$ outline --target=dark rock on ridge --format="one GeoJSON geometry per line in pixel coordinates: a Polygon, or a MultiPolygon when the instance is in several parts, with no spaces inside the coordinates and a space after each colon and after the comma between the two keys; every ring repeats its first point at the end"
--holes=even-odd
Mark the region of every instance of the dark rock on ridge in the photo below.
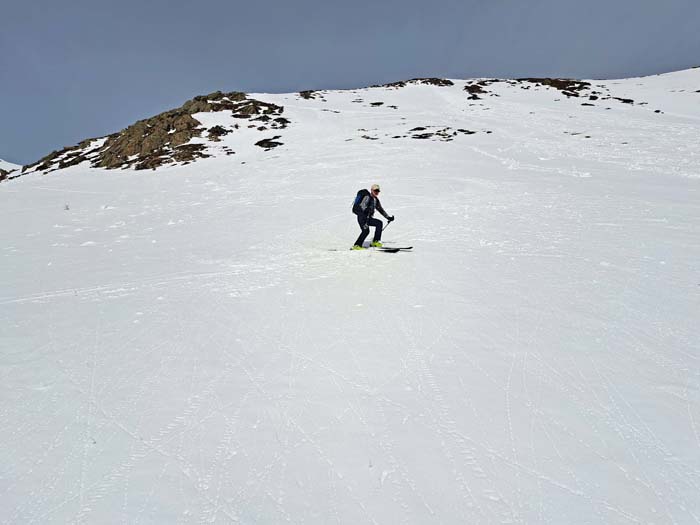
{"type": "Polygon", "coordinates": [[[519,82],[523,82],[532,83],[537,85],[550,87],[558,90],[568,97],[578,97],[581,92],[590,88],[591,84],[587,82],[569,79],[547,78],[522,78],[516,80],[519,82]]]}
{"type": "Polygon", "coordinates": [[[405,87],[410,84],[419,85],[432,85],[440,87],[445,87],[454,85],[454,83],[448,79],[432,78],[418,78],[404,81],[400,81],[382,85],[375,85],[370,87],[377,88],[401,88],[405,87]]]}
{"type": "Polygon", "coordinates": [[[469,100],[479,100],[482,98],[478,95],[486,95],[490,93],[486,88],[492,84],[500,82],[498,79],[484,79],[476,81],[472,81],[466,85],[465,84],[464,90],[471,94],[470,95],[469,100]]]}
{"type": "Polygon", "coordinates": [[[311,90],[307,90],[299,92],[299,96],[304,99],[309,100],[315,99],[318,98],[322,98],[318,93],[317,91],[311,90]]]}
{"type": "MultiPolygon", "coordinates": [[[[521,78],[516,80],[502,79],[484,79],[476,81],[472,81],[465,86],[464,90],[471,94],[469,100],[477,100],[481,99],[480,95],[485,95],[489,94],[488,87],[493,84],[500,83],[504,83],[513,86],[520,85],[522,89],[529,89],[531,85],[549,87],[560,91],[568,97],[579,97],[583,91],[591,89],[591,84],[587,82],[583,81],[569,79],[549,78],[521,78]]],[[[498,96],[493,93],[492,96],[498,96]]],[[[590,99],[594,100],[598,97],[590,99]]]]}

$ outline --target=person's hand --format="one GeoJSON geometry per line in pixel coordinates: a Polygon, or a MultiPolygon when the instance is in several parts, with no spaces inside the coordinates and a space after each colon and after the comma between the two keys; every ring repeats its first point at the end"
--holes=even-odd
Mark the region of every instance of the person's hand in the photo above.
{"type": "Polygon", "coordinates": [[[394,217],[393,215],[391,216],[387,219],[389,223],[393,221],[394,221],[394,217]]]}
{"type": "Polygon", "coordinates": [[[364,230],[368,230],[369,228],[369,227],[368,223],[364,223],[362,226],[363,231],[364,230]]]}

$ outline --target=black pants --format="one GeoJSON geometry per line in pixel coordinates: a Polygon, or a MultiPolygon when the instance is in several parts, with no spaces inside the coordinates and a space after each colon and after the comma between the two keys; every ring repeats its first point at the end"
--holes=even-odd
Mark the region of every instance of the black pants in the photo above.
{"type": "Polygon", "coordinates": [[[377,242],[381,240],[381,236],[383,227],[383,223],[379,219],[372,218],[367,221],[367,229],[362,228],[365,223],[365,217],[358,217],[358,223],[362,231],[361,233],[355,242],[355,245],[362,246],[370,231],[368,227],[375,227],[375,234],[374,232],[373,242],[377,242]]]}

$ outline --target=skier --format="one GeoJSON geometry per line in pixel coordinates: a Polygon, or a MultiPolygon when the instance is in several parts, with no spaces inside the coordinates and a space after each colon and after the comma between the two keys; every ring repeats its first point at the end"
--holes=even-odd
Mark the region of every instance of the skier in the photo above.
{"type": "Polygon", "coordinates": [[[365,249],[363,243],[368,235],[370,226],[376,227],[371,247],[382,247],[381,238],[383,224],[380,220],[373,218],[374,211],[377,210],[387,219],[389,223],[394,220],[394,216],[389,216],[383,208],[379,200],[380,186],[377,184],[373,184],[370,191],[365,189],[358,191],[353,206],[353,211],[357,216],[358,223],[362,231],[352,247],[353,250],[360,250],[365,249]]]}

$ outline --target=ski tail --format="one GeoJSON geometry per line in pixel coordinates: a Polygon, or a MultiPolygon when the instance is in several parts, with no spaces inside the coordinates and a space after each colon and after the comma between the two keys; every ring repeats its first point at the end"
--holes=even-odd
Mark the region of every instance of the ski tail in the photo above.
{"type": "Polygon", "coordinates": [[[379,247],[376,249],[383,250],[394,250],[403,251],[412,250],[413,246],[400,247],[390,246],[381,246],[383,247],[379,247]]]}

